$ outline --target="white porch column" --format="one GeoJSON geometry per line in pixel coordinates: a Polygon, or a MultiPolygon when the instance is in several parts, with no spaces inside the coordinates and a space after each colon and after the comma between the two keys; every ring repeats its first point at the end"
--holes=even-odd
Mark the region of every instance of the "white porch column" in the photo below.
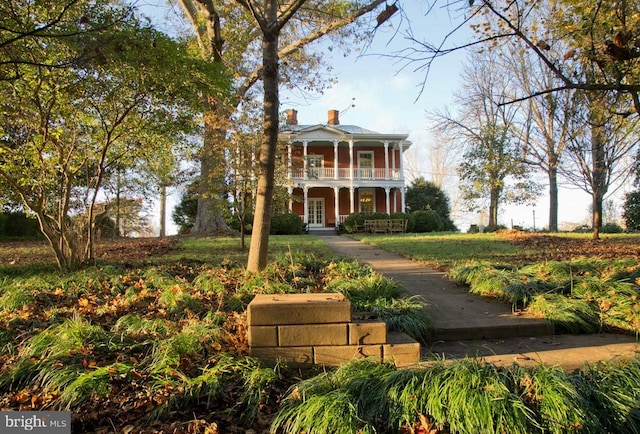
{"type": "Polygon", "coordinates": [[[386,213],[390,215],[390,210],[391,212],[390,205],[390,187],[385,187],[386,203],[386,213]]]}
{"type": "Polygon", "coordinates": [[[389,180],[389,156],[388,152],[389,146],[389,141],[384,141],[385,162],[385,180],[389,180]]]}
{"type": "Polygon", "coordinates": [[[306,187],[303,187],[304,207],[304,218],[303,220],[308,229],[309,218],[308,217],[309,212],[308,193],[308,187],[304,186],[306,187]]]}
{"type": "Polygon", "coordinates": [[[401,196],[401,212],[406,212],[405,209],[405,190],[404,186],[400,188],[401,196]]]}
{"type": "Polygon", "coordinates": [[[355,211],[354,196],[354,188],[352,185],[349,189],[350,193],[350,212],[352,215],[355,211]]]}
{"type": "Polygon", "coordinates": [[[336,229],[340,224],[339,219],[340,214],[339,205],[339,194],[340,188],[338,187],[334,187],[334,197],[335,217],[335,225],[336,229]]]}
{"type": "Polygon", "coordinates": [[[349,140],[349,156],[350,160],[349,165],[350,175],[350,179],[353,180],[354,178],[354,144],[353,140],[349,140]]]}
{"type": "Polygon", "coordinates": [[[289,213],[292,213],[293,211],[293,202],[292,197],[293,191],[293,187],[289,187],[287,188],[289,200],[288,201],[288,209],[289,213]]]}
{"type": "MultiPolygon", "coordinates": [[[[398,142],[399,148],[399,179],[404,179],[403,168],[403,142],[398,142]]],[[[403,198],[404,196],[404,191],[403,193],[403,198]]],[[[403,204],[403,208],[404,210],[404,206],[403,204]]]]}
{"type": "Polygon", "coordinates": [[[334,140],[334,179],[337,180],[339,179],[338,168],[338,146],[339,142],[338,140],[334,140]]]}
{"type": "Polygon", "coordinates": [[[308,142],[307,140],[303,140],[303,179],[308,179],[307,157],[308,147],[308,142]]]}
{"type": "MultiPolygon", "coordinates": [[[[288,179],[292,179],[292,144],[289,140],[287,147],[287,166],[288,176],[287,174],[288,179]]],[[[291,191],[290,190],[289,195],[291,195],[291,191]]]]}
{"type": "Polygon", "coordinates": [[[394,188],[393,191],[392,199],[393,207],[393,212],[396,213],[398,212],[397,207],[397,188],[394,188]]]}
{"type": "MultiPolygon", "coordinates": [[[[394,171],[397,169],[396,166],[396,156],[395,149],[396,151],[396,147],[395,144],[392,148],[392,167],[394,171]]],[[[394,173],[393,179],[396,179],[394,173]]]]}

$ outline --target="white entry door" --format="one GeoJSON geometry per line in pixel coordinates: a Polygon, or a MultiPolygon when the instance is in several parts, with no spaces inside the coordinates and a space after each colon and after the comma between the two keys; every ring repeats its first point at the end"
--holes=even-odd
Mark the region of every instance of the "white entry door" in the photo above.
{"type": "Polygon", "coordinates": [[[308,221],[309,227],[324,227],[324,198],[308,198],[308,207],[309,217],[308,221]]]}

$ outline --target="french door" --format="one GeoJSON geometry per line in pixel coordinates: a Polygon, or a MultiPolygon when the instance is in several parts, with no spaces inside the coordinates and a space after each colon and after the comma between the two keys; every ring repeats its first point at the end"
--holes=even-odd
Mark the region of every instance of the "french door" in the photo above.
{"type": "Polygon", "coordinates": [[[308,213],[309,211],[308,221],[309,227],[324,227],[324,198],[308,198],[308,213]]]}

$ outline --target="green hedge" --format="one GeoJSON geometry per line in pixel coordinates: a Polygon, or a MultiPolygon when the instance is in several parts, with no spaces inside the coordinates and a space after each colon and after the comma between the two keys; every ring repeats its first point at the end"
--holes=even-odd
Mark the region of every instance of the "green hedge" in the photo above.
{"type": "Polygon", "coordinates": [[[0,238],[14,238],[33,239],[42,237],[37,220],[21,212],[0,213],[0,238]]]}
{"type": "Polygon", "coordinates": [[[302,233],[304,228],[304,222],[296,213],[286,213],[284,214],[276,214],[272,216],[270,234],[275,235],[297,235],[302,233]]]}

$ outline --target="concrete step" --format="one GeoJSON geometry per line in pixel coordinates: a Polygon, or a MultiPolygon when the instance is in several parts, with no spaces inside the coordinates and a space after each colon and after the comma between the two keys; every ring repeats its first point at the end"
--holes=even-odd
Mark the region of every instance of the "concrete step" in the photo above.
{"type": "Polygon", "coordinates": [[[494,364],[538,364],[559,365],[566,369],[576,369],[586,363],[635,356],[639,350],[638,341],[632,336],[605,333],[594,335],[554,335],[554,330],[542,319],[516,312],[505,302],[485,298],[469,293],[468,288],[457,284],[446,278],[445,274],[424,265],[343,236],[327,236],[322,239],[339,254],[369,264],[378,272],[401,283],[412,295],[420,297],[428,303],[427,308],[436,325],[429,344],[422,347],[422,360],[427,361],[436,358],[454,359],[468,357],[481,357],[494,364]]]}
{"type": "Polygon", "coordinates": [[[507,366],[515,363],[522,366],[531,366],[542,364],[561,367],[568,372],[583,367],[586,363],[591,364],[604,360],[609,361],[633,358],[639,354],[640,348],[637,340],[632,336],[610,333],[601,333],[597,334],[573,335],[549,335],[495,339],[454,340],[446,341],[434,341],[428,346],[423,346],[421,358],[424,364],[434,360],[441,360],[450,361],[467,358],[478,358],[498,366],[507,366]]]}

